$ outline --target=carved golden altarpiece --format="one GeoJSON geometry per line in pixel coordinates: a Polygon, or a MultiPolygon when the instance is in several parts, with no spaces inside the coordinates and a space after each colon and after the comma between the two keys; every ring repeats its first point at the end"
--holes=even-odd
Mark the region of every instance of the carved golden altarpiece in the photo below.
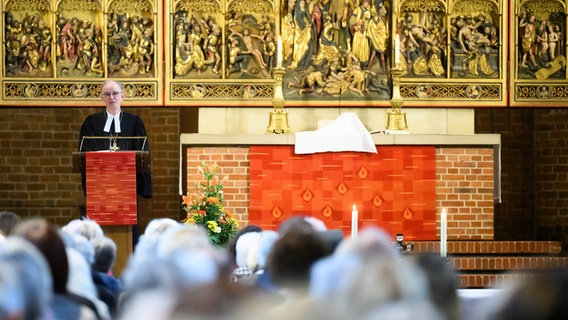
{"type": "Polygon", "coordinates": [[[163,6],[159,0],[8,0],[3,2],[2,69],[2,105],[24,105],[45,106],[80,105],[91,106],[100,103],[100,92],[103,82],[109,78],[124,83],[125,105],[163,105],[162,31],[163,6]]]}
{"type": "Polygon", "coordinates": [[[512,49],[510,63],[510,106],[546,106],[565,107],[568,102],[568,75],[566,71],[567,33],[567,1],[539,0],[516,0],[511,10],[510,27],[514,36],[510,37],[509,45],[512,49]]]}
{"type": "Polygon", "coordinates": [[[282,88],[286,106],[389,106],[393,93],[392,69],[396,66],[401,70],[399,89],[405,107],[453,107],[562,105],[567,102],[565,57],[566,47],[566,1],[547,0],[402,0],[172,0],[168,1],[132,0],[8,0],[2,2],[4,32],[2,36],[2,105],[77,106],[98,104],[101,85],[107,78],[125,83],[125,104],[136,105],[193,106],[271,106],[274,97],[275,69],[283,67],[282,88]]]}

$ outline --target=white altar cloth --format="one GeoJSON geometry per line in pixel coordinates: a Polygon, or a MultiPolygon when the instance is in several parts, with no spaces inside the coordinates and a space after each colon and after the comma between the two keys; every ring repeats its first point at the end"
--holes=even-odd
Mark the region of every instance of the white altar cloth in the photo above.
{"type": "Polygon", "coordinates": [[[338,118],[326,126],[315,131],[309,131],[299,132],[295,134],[295,154],[307,154],[323,152],[332,152],[351,151],[360,152],[377,153],[376,147],[370,132],[366,129],[357,116],[353,113],[342,113],[338,118]]]}

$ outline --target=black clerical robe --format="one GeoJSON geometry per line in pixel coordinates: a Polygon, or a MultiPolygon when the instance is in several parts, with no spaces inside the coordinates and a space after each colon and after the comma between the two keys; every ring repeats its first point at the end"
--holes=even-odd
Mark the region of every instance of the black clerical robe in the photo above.
{"type": "MultiPolygon", "coordinates": [[[[122,111],[120,117],[120,126],[121,132],[117,134],[114,125],[114,120],[109,133],[104,131],[104,129],[107,119],[107,114],[105,110],[88,116],[84,121],[81,127],[79,139],[79,148],[81,152],[108,150],[110,151],[111,146],[115,141],[120,151],[149,151],[148,141],[143,139],[113,139],[113,137],[146,137],[147,133],[143,122],[139,116],[122,111]],[[88,136],[95,137],[109,137],[109,139],[93,139],[83,138],[88,136]]],[[[141,197],[150,198],[152,195],[152,189],[151,172],[139,172],[137,175],[137,192],[141,197]]],[[[84,171],[82,174],[83,189],[86,193],[86,179],[84,171]]]]}

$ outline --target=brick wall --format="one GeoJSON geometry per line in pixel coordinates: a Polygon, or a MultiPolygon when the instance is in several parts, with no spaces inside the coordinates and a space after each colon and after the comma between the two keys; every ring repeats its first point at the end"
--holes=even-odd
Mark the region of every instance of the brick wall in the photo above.
{"type": "MultiPolygon", "coordinates": [[[[81,123],[88,114],[102,110],[101,108],[0,108],[0,210],[14,211],[23,217],[42,216],[59,225],[79,217],[81,208],[85,203],[79,174],[72,172],[72,153],[78,149],[78,135],[81,123]]],[[[144,121],[148,132],[152,159],[152,168],[154,187],[154,196],[151,200],[141,199],[139,204],[142,227],[153,217],[179,217],[178,177],[179,155],[179,109],[157,108],[126,108],[127,111],[140,115],[144,121]]]]}
{"type": "Polygon", "coordinates": [[[217,175],[219,179],[227,177],[227,181],[223,183],[223,196],[225,201],[224,206],[230,210],[239,222],[241,227],[246,225],[248,221],[249,193],[249,147],[221,147],[207,148],[195,147],[193,148],[187,148],[187,159],[186,163],[187,181],[187,191],[190,192],[194,189],[195,184],[202,183],[204,179],[203,175],[199,173],[197,168],[204,162],[209,163],[216,163],[219,167],[217,175]]]}
{"type": "Polygon", "coordinates": [[[535,204],[538,211],[534,224],[536,231],[537,240],[549,240],[562,241],[564,246],[568,246],[568,109],[549,109],[535,113],[534,146],[535,165],[534,169],[535,181],[535,204]]]}
{"type": "Polygon", "coordinates": [[[568,245],[568,109],[532,108],[509,108],[507,109],[476,109],[476,133],[500,133],[502,138],[502,203],[495,205],[495,239],[500,240],[540,240],[561,241],[565,251],[568,245]]]}
{"type": "MultiPolygon", "coordinates": [[[[568,247],[567,203],[565,161],[568,147],[566,127],[568,116],[565,109],[495,108],[476,108],[476,133],[500,133],[502,140],[502,202],[495,205],[494,221],[495,240],[562,240],[564,249],[568,247]]],[[[29,107],[17,108],[1,107],[0,112],[0,210],[11,210],[25,217],[42,215],[59,224],[63,224],[79,215],[80,206],[84,205],[79,175],[71,172],[71,153],[77,150],[79,127],[85,117],[101,108],[33,108],[29,107]]],[[[182,116],[194,108],[126,108],[131,112],[139,114],[143,119],[149,132],[154,186],[154,197],[150,200],[141,200],[141,225],[155,217],[181,218],[180,199],[178,195],[179,143],[180,126],[196,119],[182,116]]]]}
{"type": "MultiPolygon", "coordinates": [[[[477,148],[473,149],[459,148],[441,148],[436,151],[437,180],[436,185],[437,200],[436,204],[438,208],[446,207],[448,214],[448,240],[465,240],[472,239],[493,240],[493,172],[493,148],[477,148]]],[[[227,176],[228,180],[224,185],[225,206],[233,211],[242,226],[248,224],[249,190],[249,147],[188,147],[186,152],[187,190],[191,192],[193,184],[203,181],[203,177],[196,168],[203,162],[216,162],[219,166],[219,178],[227,176]]]]}
{"type": "Polygon", "coordinates": [[[494,206],[494,152],[492,148],[436,148],[436,186],[437,208],[446,208],[448,216],[448,240],[464,240],[468,239],[487,240],[494,240],[494,226],[493,222],[494,206]]]}

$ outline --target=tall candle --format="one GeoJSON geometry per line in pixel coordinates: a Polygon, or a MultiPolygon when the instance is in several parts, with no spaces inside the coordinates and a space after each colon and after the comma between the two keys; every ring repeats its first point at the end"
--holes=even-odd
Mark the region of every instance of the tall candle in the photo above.
{"type": "Polygon", "coordinates": [[[394,55],[395,59],[395,65],[399,65],[401,61],[400,58],[400,41],[399,36],[400,35],[396,34],[395,39],[395,49],[394,55]]]}
{"type": "Polygon", "coordinates": [[[355,204],[353,204],[352,217],[351,236],[353,239],[357,237],[358,231],[358,212],[355,204]]]}
{"type": "Polygon", "coordinates": [[[444,258],[446,257],[447,253],[447,215],[445,207],[444,209],[443,207],[441,215],[440,230],[440,240],[441,238],[440,245],[440,256],[444,258]]]}
{"type": "Polygon", "coordinates": [[[277,38],[277,67],[282,67],[282,53],[283,55],[282,48],[282,40],[280,36],[280,34],[277,38]]]}

